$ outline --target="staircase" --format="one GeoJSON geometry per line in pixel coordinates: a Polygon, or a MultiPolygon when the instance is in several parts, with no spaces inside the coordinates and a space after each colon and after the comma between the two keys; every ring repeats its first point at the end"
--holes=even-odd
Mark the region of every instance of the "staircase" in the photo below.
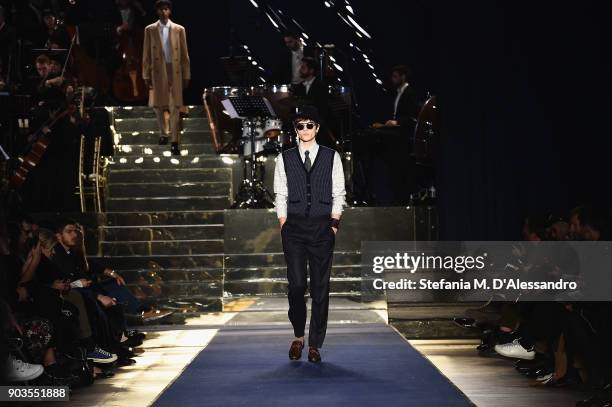
{"type": "Polygon", "coordinates": [[[232,169],[214,151],[208,123],[202,106],[191,107],[188,117],[183,119],[183,133],[181,137],[181,156],[171,156],[168,145],[158,146],[159,131],[153,111],[146,107],[121,107],[112,109],[112,122],[115,132],[115,154],[109,168],[105,224],[100,227],[98,253],[124,277],[130,289],[138,295],[158,305],[174,307],[189,311],[220,310],[223,293],[224,209],[229,207],[233,196],[232,169]]]}
{"type": "MultiPolygon", "coordinates": [[[[181,322],[181,315],[224,310],[224,304],[233,310],[232,300],[241,298],[251,305],[240,315],[250,324],[255,315],[266,315],[266,322],[286,322],[286,268],[276,216],[274,209],[224,210],[230,207],[242,174],[242,165],[238,156],[219,156],[214,151],[208,123],[201,106],[191,108],[188,118],[183,119],[184,129],[181,141],[181,156],[171,156],[168,145],[159,147],[157,124],[152,110],[145,107],[111,108],[115,138],[115,152],[109,167],[106,201],[107,212],[97,218],[97,249],[92,257],[103,258],[105,264],[111,265],[125,278],[129,288],[138,296],[155,305],[181,311],[172,322],[181,322]]],[[[343,322],[364,315],[363,310],[386,310],[386,298],[362,302],[361,242],[369,240],[427,240],[435,223],[429,209],[398,207],[345,208],[343,216],[343,229],[336,242],[331,279],[331,308],[343,322]]],[[[465,304],[391,304],[388,317],[398,329],[409,337],[454,337],[467,335],[452,324],[451,318],[464,313],[465,304]]],[[[265,166],[269,177],[273,171],[274,163],[271,159],[265,166]]]]}

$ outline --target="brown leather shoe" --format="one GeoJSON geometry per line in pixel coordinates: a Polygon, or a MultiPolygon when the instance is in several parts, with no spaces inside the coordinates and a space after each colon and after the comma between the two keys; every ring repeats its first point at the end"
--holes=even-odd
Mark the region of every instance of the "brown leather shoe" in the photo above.
{"type": "Polygon", "coordinates": [[[144,322],[150,322],[159,320],[168,317],[174,313],[174,311],[163,310],[159,310],[153,308],[148,311],[143,311],[141,314],[142,318],[144,322]]]}
{"type": "Polygon", "coordinates": [[[317,348],[311,347],[309,347],[308,359],[310,362],[314,362],[317,363],[321,361],[321,357],[319,352],[317,348]]]}
{"type": "Polygon", "coordinates": [[[297,360],[301,358],[302,352],[304,345],[302,341],[298,340],[294,340],[291,345],[289,352],[289,358],[292,360],[297,360]]]}

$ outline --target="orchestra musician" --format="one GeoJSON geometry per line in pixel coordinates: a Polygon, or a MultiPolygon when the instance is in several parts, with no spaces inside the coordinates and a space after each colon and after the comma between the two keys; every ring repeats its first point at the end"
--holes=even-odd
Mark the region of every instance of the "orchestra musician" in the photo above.
{"type": "Polygon", "coordinates": [[[296,98],[299,98],[302,104],[309,104],[316,107],[321,115],[322,114],[327,111],[328,101],[328,93],[327,87],[317,76],[318,68],[314,58],[308,57],[304,57],[300,66],[299,73],[301,82],[292,86],[292,92],[296,98]]]}
{"type": "Polygon", "coordinates": [[[314,51],[312,48],[305,46],[304,42],[299,34],[292,32],[285,32],[283,35],[283,39],[286,49],[286,51],[281,54],[281,59],[278,63],[273,75],[273,79],[279,84],[293,84],[293,85],[301,83],[303,79],[300,75],[300,70],[302,63],[303,57],[314,57],[314,51]]]}
{"type": "Polygon", "coordinates": [[[42,18],[43,16],[43,27],[39,46],[49,49],[67,49],[70,45],[70,37],[64,27],[59,24],[55,14],[50,10],[48,9],[43,11],[42,18]]]}
{"type": "Polygon", "coordinates": [[[22,196],[31,198],[23,200],[33,206],[25,208],[32,211],[43,210],[59,211],[68,209],[75,211],[78,207],[73,193],[77,180],[76,166],[79,162],[73,158],[77,156],[80,133],[75,115],[70,114],[55,122],[52,127],[49,123],[72,104],[73,84],[62,76],[62,65],[65,61],[52,61],[47,55],[43,54],[36,57],[35,64],[38,77],[34,78],[31,87],[34,103],[31,114],[30,132],[26,140],[29,145],[36,143],[39,138],[45,135],[51,140],[36,167],[29,173],[21,191],[22,196]],[[56,174],[63,174],[59,178],[56,174]]]}
{"type": "Polygon", "coordinates": [[[374,128],[400,129],[400,132],[408,137],[411,135],[418,112],[418,108],[416,94],[408,81],[410,72],[406,65],[398,65],[392,68],[391,77],[391,82],[395,90],[393,97],[393,103],[390,110],[390,117],[383,123],[375,123],[371,126],[374,128]]]}
{"type": "Polygon", "coordinates": [[[45,54],[41,54],[36,58],[35,63],[36,70],[38,77],[34,78],[30,86],[30,92],[33,96],[36,103],[39,109],[47,109],[49,105],[55,106],[61,103],[62,99],[61,88],[62,82],[61,73],[60,74],[52,72],[52,66],[51,59],[45,54]]]}
{"type": "Polygon", "coordinates": [[[185,29],[180,25],[170,20],[172,4],[169,0],[156,0],[156,9],[159,19],[156,23],[150,24],[145,28],[142,69],[142,75],[149,90],[149,106],[154,109],[160,129],[159,145],[168,144],[168,135],[165,129],[165,117],[164,113],[167,109],[170,114],[170,129],[172,140],[171,149],[172,155],[180,155],[179,147],[180,137],[179,109],[183,104],[183,89],[187,87],[191,76],[185,29]]]}
{"type": "Polygon", "coordinates": [[[334,139],[328,127],[329,111],[329,94],[327,85],[317,77],[318,69],[315,59],[311,57],[304,57],[300,66],[299,74],[302,82],[292,86],[292,93],[296,100],[297,107],[309,105],[315,107],[319,113],[321,128],[317,135],[317,142],[330,148],[334,148],[334,139]]]}
{"type": "Polygon", "coordinates": [[[121,16],[121,24],[116,27],[116,31],[118,35],[140,28],[144,27],[143,18],[145,15],[141,5],[133,0],[117,0],[117,9],[121,16]]]}
{"type": "Polygon", "coordinates": [[[365,198],[370,199],[377,205],[386,206],[405,205],[408,201],[409,195],[414,189],[414,171],[410,168],[414,160],[412,154],[413,149],[412,142],[418,107],[415,91],[408,81],[410,74],[409,68],[404,65],[399,65],[392,68],[391,77],[391,84],[395,90],[389,103],[388,114],[384,121],[375,123],[368,129],[362,132],[363,137],[355,138],[353,148],[365,176],[365,188],[368,194],[365,198]]]}
{"type": "Polygon", "coordinates": [[[67,70],[62,73],[64,60],[61,60],[60,55],[54,54],[50,57],[45,54],[41,54],[35,59],[35,64],[38,77],[34,78],[30,87],[30,92],[41,108],[45,103],[55,105],[63,103],[65,96],[69,98],[73,95],[76,85],[75,80],[67,70]]]}

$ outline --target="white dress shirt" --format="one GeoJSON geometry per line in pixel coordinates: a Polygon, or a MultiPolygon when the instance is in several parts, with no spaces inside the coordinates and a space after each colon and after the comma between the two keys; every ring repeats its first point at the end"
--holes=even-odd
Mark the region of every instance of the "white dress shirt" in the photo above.
{"type": "Polygon", "coordinates": [[[127,9],[121,9],[120,11],[122,18],[122,22],[125,23],[132,25],[131,24],[131,9],[129,8],[125,8],[127,9]]]}
{"type": "MultiPolygon", "coordinates": [[[[123,9],[119,10],[122,18],[122,22],[123,24],[127,24],[129,29],[133,28],[132,27],[131,10],[132,9],[128,8],[127,9],[123,9]]],[[[117,34],[121,34],[121,26],[120,26],[116,28],[116,30],[117,34]]]]}
{"type": "MultiPolygon", "coordinates": [[[[346,194],[345,185],[345,180],[341,158],[338,152],[335,151],[332,170],[332,214],[341,214],[346,203],[345,198],[346,194]]],[[[274,175],[274,191],[276,196],[275,203],[277,215],[278,218],[287,217],[287,208],[288,188],[282,153],[276,157],[276,163],[274,175]]],[[[318,143],[315,142],[309,149],[309,155],[312,165],[316,157],[319,147],[318,143]]],[[[303,163],[305,159],[304,149],[298,140],[298,150],[303,163]]]]}
{"type": "Polygon", "coordinates": [[[397,95],[395,99],[394,105],[394,109],[393,120],[395,120],[397,119],[396,114],[397,116],[397,108],[401,97],[406,88],[409,86],[408,83],[404,83],[397,91],[397,95]]]}
{"type": "Polygon", "coordinates": [[[307,80],[305,80],[301,83],[304,85],[307,95],[309,92],[309,90],[316,77],[314,75],[313,77],[307,80]]]}
{"type": "Polygon", "coordinates": [[[167,24],[164,25],[160,20],[159,26],[162,42],[164,57],[166,63],[172,63],[172,51],[170,41],[170,27],[172,21],[168,20],[167,24]]]}
{"type": "Polygon", "coordinates": [[[292,84],[298,84],[303,81],[299,73],[302,62],[303,55],[303,45],[296,51],[291,50],[292,56],[292,84]]]}

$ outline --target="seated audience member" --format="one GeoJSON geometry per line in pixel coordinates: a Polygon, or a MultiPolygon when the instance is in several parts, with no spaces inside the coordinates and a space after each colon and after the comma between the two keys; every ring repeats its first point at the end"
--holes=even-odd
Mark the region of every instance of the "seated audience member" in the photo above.
{"type": "Polygon", "coordinates": [[[563,217],[551,215],[551,216],[548,220],[548,226],[546,229],[546,234],[547,240],[552,241],[565,241],[570,239],[570,225],[568,221],[563,217]]]}
{"type": "MultiPolygon", "coordinates": [[[[76,378],[65,367],[57,363],[56,355],[60,352],[69,353],[75,344],[74,327],[77,322],[71,315],[75,311],[65,304],[55,291],[32,282],[20,284],[20,271],[23,263],[20,258],[8,252],[1,257],[1,285],[3,289],[1,295],[12,318],[12,332],[10,336],[23,342],[29,358],[26,362],[35,362],[36,367],[40,364],[48,382],[63,385],[73,382],[76,378]],[[34,331],[38,332],[37,336],[29,334],[34,331]]],[[[13,366],[13,371],[8,377],[15,381],[30,380],[26,371],[34,372],[25,361],[12,356],[9,360],[9,367],[13,366]]],[[[15,247],[21,233],[18,226],[14,224],[10,229],[8,247],[15,247]]],[[[37,245],[31,251],[35,251],[41,246],[37,245]]],[[[24,351],[20,350],[20,354],[13,356],[22,356],[24,351]]]]}
{"type": "Polygon", "coordinates": [[[128,341],[128,331],[125,319],[123,304],[119,303],[104,290],[101,285],[92,281],[84,271],[81,260],[70,249],[66,249],[57,238],[61,237],[65,241],[78,237],[76,227],[73,223],[71,227],[64,226],[61,233],[55,232],[56,238],[51,259],[54,264],[61,273],[64,279],[70,283],[72,289],[80,293],[84,299],[91,319],[99,321],[93,325],[100,330],[96,336],[101,346],[116,354],[122,359],[130,354],[121,347],[121,343],[128,341]]]}
{"type": "Polygon", "coordinates": [[[609,226],[609,222],[608,215],[604,209],[595,206],[587,205],[582,205],[572,210],[570,216],[570,227],[569,231],[570,235],[573,240],[585,240],[589,241],[608,240],[609,226]]]}
{"type": "Polygon", "coordinates": [[[28,215],[22,214],[16,220],[16,221],[9,224],[9,228],[13,228],[14,230],[9,232],[10,238],[10,254],[24,261],[33,245],[33,239],[34,233],[38,228],[38,226],[34,220],[28,215]]]}
{"type": "Polygon", "coordinates": [[[566,309],[562,303],[552,302],[525,302],[521,304],[520,324],[517,333],[519,337],[509,343],[495,345],[495,351],[500,355],[517,359],[524,359],[531,360],[535,358],[535,346],[536,342],[541,340],[551,343],[558,338],[561,333],[566,315],[566,309]]]}
{"type": "Polygon", "coordinates": [[[44,372],[44,367],[40,364],[32,364],[25,362],[9,352],[10,338],[14,338],[18,334],[20,329],[16,323],[14,318],[8,305],[1,297],[0,300],[0,385],[7,385],[8,383],[29,381],[34,380],[41,376],[44,372]]]}
{"type": "Polygon", "coordinates": [[[127,288],[125,281],[121,275],[109,267],[91,267],[85,256],[83,233],[74,220],[68,219],[61,219],[58,223],[56,229],[57,243],[53,260],[72,280],[87,279],[93,282],[88,288],[96,292],[98,299],[107,306],[116,302],[113,298],[120,302],[125,304],[127,313],[141,315],[143,320],[148,321],[164,318],[173,313],[169,311],[157,310],[140,302],[127,288]]]}
{"type": "MultiPolygon", "coordinates": [[[[76,330],[76,336],[88,351],[87,357],[97,363],[111,363],[117,360],[117,356],[101,348],[98,344],[107,345],[111,341],[102,334],[107,330],[99,326],[103,321],[95,318],[96,314],[87,310],[88,298],[78,291],[73,289],[78,283],[73,284],[52,260],[55,246],[57,242],[55,235],[52,231],[45,229],[41,229],[37,232],[38,242],[22,269],[22,285],[33,281],[36,285],[30,284],[29,287],[33,287],[34,294],[40,307],[47,307],[51,309],[54,302],[60,299],[60,308],[65,308],[68,304],[73,305],[71,311],[77,318],[76,330]]],[[[85,281],[81,280],[79,285],[85,285],[85,281]]],[[[38,311],[39,315],[44,315],[44,311],[38,311]]],[[[89,304],[90,310],[94,304],[89,304]]]]}
{"type": "Polygon", "coordinates": [[[19,259],[15,256],[11,254],[9,249],[11,245],[10,237],[3,234],[0,237],[0,289],[0,385],[6,385],[13,382],[31,381],[41,376],[44,372],[44,367],[40,364],[32,364],[28,363],[21,358],[16,357],[11,351],[11,339],[15,338],[21,334],[21,330],[13,314],[10,304],[15,304],[26,295],[25,290],[17,287],[19,264],[19,259]]]}
{"type": "Polygon", "coordinates": [[[546,236],[546,222],[542,217],[538,216],[530,216],[525,218],[523,225],[522,233],[522,237],[524,241],[540,241],[545,240],[546,236]]]}

